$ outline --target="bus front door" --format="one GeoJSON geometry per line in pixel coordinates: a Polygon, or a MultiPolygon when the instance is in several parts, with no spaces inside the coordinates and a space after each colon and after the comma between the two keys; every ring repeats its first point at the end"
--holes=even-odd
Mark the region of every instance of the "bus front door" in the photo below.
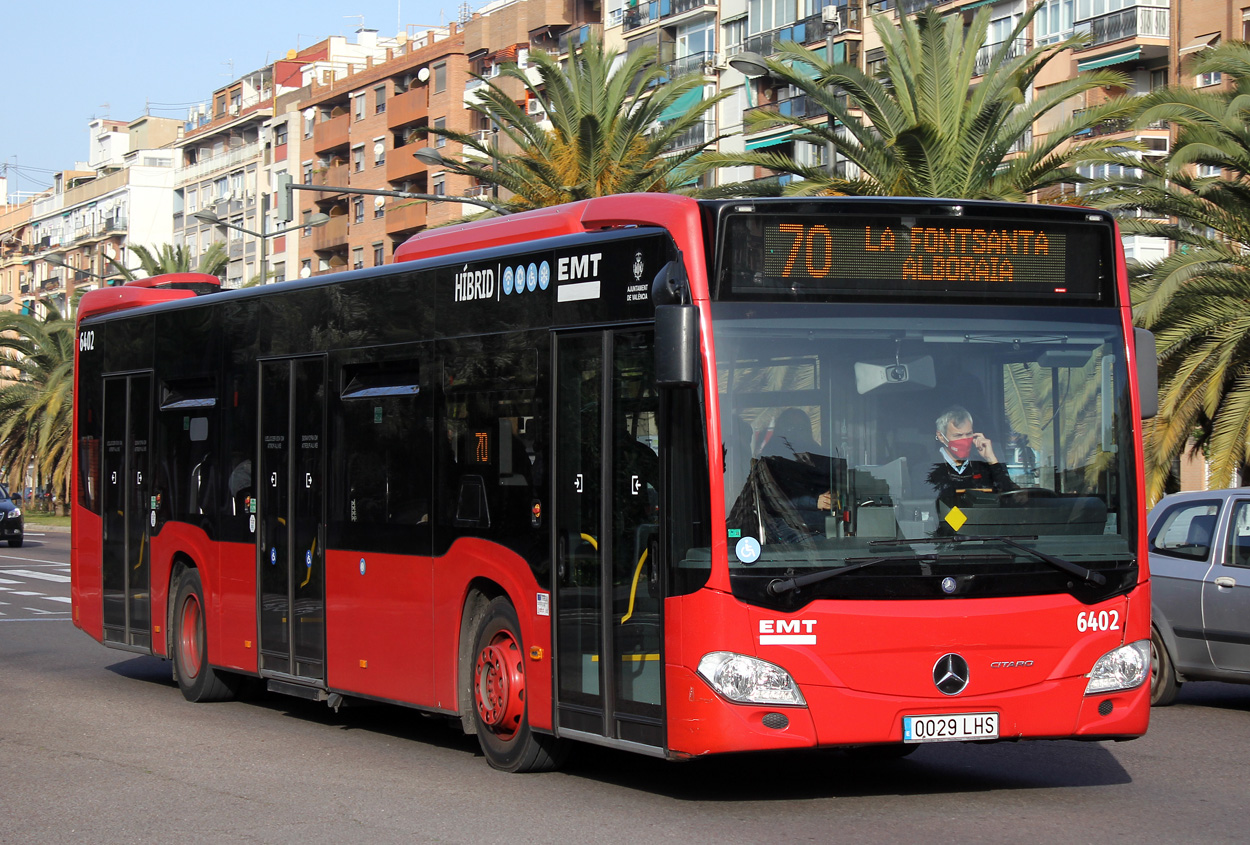
{"type": "Polygon", "coordinates": [[[260,412],[257,485],[258,503],[257,562],[258,569],[261,673],[267,676],[289,676],[305,681],[324,681],[324,628],[324,517],[326,376],[323,357],[262,361],[260,365],[260,412]]]}
{"type": "Polygon", "coordinates": [[[662,626],[657,554],[658,402],[654,379],[653,333],[649,330],[620,330],[556,336],[556,377],[555,476],[557,565],[554,572],[558,729],[562,735],[658,749],[664,748],[662,712],[662,626]]]}
{"type": "Polygon", "coordinates": [[[104,380],[103,461],[104,486],[102,496],[103,513],[102,558],[104,640],[111,644],[147,651],[151,645],[150,567],[150,540],[157,508],[151,494],[150,439],[152,427],[152,377],[149,373],[109,377],[104,380]]]}

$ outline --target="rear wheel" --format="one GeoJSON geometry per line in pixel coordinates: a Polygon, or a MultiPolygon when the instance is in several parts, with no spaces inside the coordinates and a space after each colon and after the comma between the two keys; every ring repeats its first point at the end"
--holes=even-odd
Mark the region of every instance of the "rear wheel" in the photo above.
{"type": "Polygon", "coordinates": [[[479,626],[473,647],[472,690],[473,717],[478,738],[485,756],[492,767],[509,772],[545,771],[556,768],[564,759],[564,746],[552,737],[533,733],[528,723],[524,655],[516,613],[510,602],[502,597],[490,601],[479,626]]]}
{"type": "Polygon", "coordinates": [[[183,696],[189,701],[198,702],[225,700],[235,697],[240,679],[238,676],[213,669],[209,664],[206,630],[205,608],[201,579],[197,570],[188,568],[180,577],[173,610],[173,658],[176,678],[183,696]]]}
{"type": "Polygon", "coordinates": [[[1172,662],[1158,629],[1152,626],[1151,649],[1151,666],[1150,693],[1152,706],[1166,706],[1173,703],[1181,685],[1177,680],[1172,662]]]}

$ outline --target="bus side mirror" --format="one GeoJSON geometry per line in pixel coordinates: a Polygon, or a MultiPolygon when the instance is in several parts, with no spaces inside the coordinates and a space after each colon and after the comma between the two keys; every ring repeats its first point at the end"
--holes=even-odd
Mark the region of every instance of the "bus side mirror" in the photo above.
{"type": "Polygon", "coordinates": [[[1158,384],[1158,357],[1155,337],[1150,331],[1140,328],[1134,328],[1135,358],[1139,392],[1139,402],[1142,419],[1148,419],[1157,415],[1159,409],[1158,384]]]}
{"type": "Polygon", "coordinates": [[[662,388],[694,387],[699,381],[698,324],[698,308],[692,305],[661,305],[656,307],[655,352],[655,373],[657,386],[662,388]]]}

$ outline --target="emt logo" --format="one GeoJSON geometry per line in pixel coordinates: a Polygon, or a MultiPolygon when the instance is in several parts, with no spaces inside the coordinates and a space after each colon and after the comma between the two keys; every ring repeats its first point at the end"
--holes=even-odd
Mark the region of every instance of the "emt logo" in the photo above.
{"type": "Polygon", "coordinates": [[[818,640],[814,631],[817,620],[809,620],[761,619],[759,625],[759,645],[815,645],[818,640]]]}

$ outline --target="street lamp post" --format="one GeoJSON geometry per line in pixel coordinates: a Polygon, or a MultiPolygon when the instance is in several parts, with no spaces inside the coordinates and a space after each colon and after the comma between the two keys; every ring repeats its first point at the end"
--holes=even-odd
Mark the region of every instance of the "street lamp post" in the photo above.
{"type": "MultiPolygon", "coordinates": [[[[834,38],[842,33],[842,21],[838,8],[829,4],[822,9],[822,20],[824,28],[826,47],[825,59],[828,64],[833,65],[834,38]]],[[[834,176],[834,169],[835,149],[832,137],[826,141],[826,170],[831,180],[834,176]]],[[[827,115],[827,126],[831,137],[835,129],[835,120],[833,115],[830,111],[827,115]]]]}
{"type": "MultiPolygon", "coordinates": [[[[329,216],[324,214],[314,214],[302,223],[282,228],[268,233],[256,232],[235,224],[222,220],[213,211],[203,210],[190,215],[195,219],[208,224],[235,230],[258,239],[260,244],[259,251],[260,284],[265,284],[267,277],[267,238],[275,236],[306,227],[314,227],[323,225],[330,220],[329,216]]],[[[262,229],[265,222],[262,212],[262,229]]]]}
{"type": "Polygon", "coordinates": [[[50,255],[43,258],[45,263],[71,270],[75,273],[98,279],[106,283],[110,281],[109,277],[87,270],[69,265],[62,257],[55,255],[50,255]]]}

